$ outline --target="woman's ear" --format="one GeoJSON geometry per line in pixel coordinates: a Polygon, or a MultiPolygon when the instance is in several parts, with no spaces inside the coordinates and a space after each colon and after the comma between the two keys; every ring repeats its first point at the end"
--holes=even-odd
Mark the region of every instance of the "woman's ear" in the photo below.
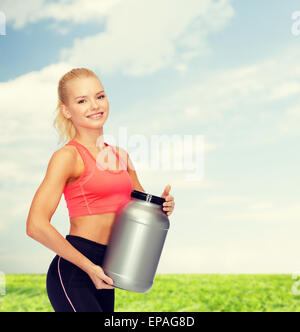
{"type": "Polygon", "coordinates": [[[66,106],[63,104],[61,105],[60,106],[60,110],[64,116],[65,118],[69,119],[71,118],[71,114],[68,110],[66,106]]]}

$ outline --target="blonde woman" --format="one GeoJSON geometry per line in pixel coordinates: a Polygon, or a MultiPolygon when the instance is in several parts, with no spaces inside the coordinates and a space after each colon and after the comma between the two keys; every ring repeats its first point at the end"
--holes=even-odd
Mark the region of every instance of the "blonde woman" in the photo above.
{"type": "MultiPolygon", "coordinates": [[[[54,123],[62,139],[70,140],[63,147],[54,152],[49,161],[45,177],[34,195],[27,220],[27,235],[31,237],[56,253],[47,273],[47,294],[54,310],[60,312],[83,312],[87,311],[100,312],[114,312],[114,304],[115,296],[113,284],[113,280],[106,275],[101,267],[104,255],[106,250],[115,216],[122,205],[129,201],[132,190],[144,191],[139,181],[133,164],[128,154],[124,149],[107,144],[103,139],[103,127],[109,115],[109,105],[106,93],[99,79],[93,71],[83,68],[75,68],[61,78],[58,85],[58,102],[57,113],[54,123]],[[70,224],[69,234],[64,238],[51,224],[51,219],[60,201],[62,194],[64,194],[69,214],[70,224]]],[[[170,185],[166,185],[161,197],[165,197],[164,210],[167,215],[171,214],[175,205],[173,196],[169,194],[170,185]]]]}

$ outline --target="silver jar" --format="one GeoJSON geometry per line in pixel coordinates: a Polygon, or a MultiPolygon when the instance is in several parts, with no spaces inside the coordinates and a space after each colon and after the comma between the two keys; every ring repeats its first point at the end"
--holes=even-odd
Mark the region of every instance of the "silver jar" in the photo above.
{"type": "Polygon", "coordinates": [[[115,220],[103,262],[102,267],[106,275],[113,279],[114,283],[113,286],[122,289],[133,292],[142,293],[146,293],[151,289],[168,230],[170,225],[169,219],[163,209],[164,198],[148,194],[141,191],[133,190],[131,194],[131,200],[124,205],[116,215],[115,220]]]}

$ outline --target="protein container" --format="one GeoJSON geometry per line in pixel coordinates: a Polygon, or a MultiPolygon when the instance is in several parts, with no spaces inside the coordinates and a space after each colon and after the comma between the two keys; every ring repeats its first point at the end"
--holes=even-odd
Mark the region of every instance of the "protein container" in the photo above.
{"type": "Polygon", "coordinates": [[[152,195],[141,191],[133,190],[131,194],[131,200],[121,207],[116,215],[110,238],[107,247],[103,262],[102,267],[106,275],[113,279],[114,283],[113,286],[122,289],[133,292],[142,293],[146,293],[151,289],[168,230],[170,225],[169,219],[163,209],[164,198],[152,195]]]}

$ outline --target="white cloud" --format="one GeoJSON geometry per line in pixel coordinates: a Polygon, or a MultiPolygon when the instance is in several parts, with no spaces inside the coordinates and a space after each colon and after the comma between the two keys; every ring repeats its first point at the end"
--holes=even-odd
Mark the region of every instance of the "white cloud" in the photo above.
{"type": "Polygon", "coordinates": [[[208,48],[206,41],[206,36],[210,31],[223,28],[233,16],[233,10],[228,1],[221,1],[216,4],[211,0],[200,1],[190,0],[188,6],[184,0],[171,1],[173,0],[143,2],[136,0],[127,0],[119,3],[109,14],[106,21],[106,31],[84,38],[75,40],[73,47],[68,49],[64,49],[62,53],[62,59],[80,65],[87,63],[91,66],[98,69],[104,74],[111,74],[118,71],[125,75],[137,76],[150,74],[163,68],[171,65],[180,70],[187,69],[183,65],[189,60],[206,52],[208,48]],[[207,19],[206,15],[215,17],[214,20],[207,19]]]}
{"type": "Polygon", "coordinates": [[[284,82],[281,84],[279,84],[273,88],[270,92],[269,96],[267,96],[267,99],[270,100],[277,100],[289,97],[290,96],[292,96],[298,93],[299,95],[300,93],[300,83],[295,81],[290,81],[292,82],[284,82]]]}
{"type": "Polygon", "coordinates": [[[146,130],[152,131],[180,131],[184,128],[198,128],[199,134],[209,133],[209,140],[215,140],[214,144],[224,145],[224,141],[232,136],[233,131],[241,133],[240,140],[235,142],[236,145],[259,144],[267,144],[276,142],[285,135],[298,133],[299,129],[299,103],[293,100],[300,92],[299,74],[300,68],[298,59],[300,55],[299,49],[291,47],[260,63],[222,70],[208,75],[204,73],[194,85],[185,84],[163,98],[153,106],[148,100],[146,104],[139,104],[137,108],[132,108],[133,113],[139,113],[140,109],[144,109],[144,116],[148,117],[146,130]],[[274,103],[284,100],[288,106],[279,106],[274,103]],[[159,120],[154,114],[159,114],[159,120]]]}
{"type": "Polygon", "coordinates": [[[44,8],[43,13],[40,17],[47,17],[55,19],[57,21],[71,21],[75,23],[88,23],[92,21],[98,22],[96,21],[102,20],[114,10],[116,6],[120,5],[123,0],[88,0],[90,1],[82,0],[63,0],[53,3],[49,1],[44,8]]]}
{"type": "Polygon", "coordinates": [[[30,201],[33,197],[34,191],[40,183],[45,173],[47,164],[51,154],[58,146],[50,147],[56,132],[52,126],[57,100],[57,87],[58,81],[63,74],[71,68],[68,64],[60,63],[43,68],[41,71],[31,72],[9,81],[0,83],[1,115],[0,131],[1,131],[0,139],[2,159],[0,165],[0,172],[4,175],[1,182],[2,190],[0,194],[1,204],[0,229],[6,230],[13,226],[15,222],[24,222],[26,215],[29,211],[30,201]],[[28,187],[32,188],[31,192],[28,187]]]}
{"type": "Polygon", "coordinates": [[[296,135],[299,133],[300,123],[300,102],[299,104],[288,108],[285,111],[280,122],[279,122],[277,126],[278,136],[280,137],[285,136],[291,133],[295,133],[296,135]]]}
{"type": "MultiPolygon", "coordinates": [[[[210,195],[201,199],[201,206],[209,209],[213,206],[217,206],[220,208],[226,208],[226,206],[236,206],[234,210],[230,209],[230,213],[222,216],[225,219],[229,219],[233,218],[237,220],[245,219],[240,217],[244,215],[246,219],[256,220],[260,220],[260,216],[265,217],[262,219],[270,221],[276,219],[287,220],[285,219],[296,221],[300,216],[300,208],[296,197],[292,199],[288,197],[285,201],[282,197],[278,198],[274,197],[267,199],[258,195],[254,196],[252,193],[240,195],[236,195],[225,192],[224,194],[218,194],[215,192],[210,195]]],[[[219,189],[225,189],[220,186],[219,189]]]]}
{"type": "MultiPolygon", "coordinates": [[[[3,272],[8,273],[47,273],[50,264],[55,255],[55,253],[47,248],[43,247],[40,243],[35,243],[34,246],[35,250],[30,252],[23,250],[22,254],[19,252],[15,252],[11,250],[9,252],[1,254],[1,268],[3,272]]],[[[27,238],[28,242],[33,239],[27,238]]]]}
{"type": "Polygon", "coordinates": [[[241,221],[244,223],[250,222],[251,223],[257,222],[258,223],[262,223],[264,222],[272,224],[279,221],[280,222],[289,221],[298,224],[300,220],[300,209],[299,204],[292,205],[292,204],[284,206],[279,206],[271,202],[263,203],[259,202],[253,206],[244,206],[242,212],[240,212],[241,208],[243,207],[239,206],[239,212],[234,212],[234,210],[219,217],[221,221],[226,221],[237,222],[241,221]]]}
{"type": "Polygon", "coordinates": [[[293,107],[287,110],[286,114],[289,116],[296,118],[294,119],[298,118],[299,120],[300,116],[300,105],[295,106],[297,107],[293,107]]]}
{"type": "Polygon", "coordinates": [[[57,63],[59,64],[50,65],[44,68],[40,71],[31,72],[9,81],[0,83],[1,115],[2,120],[0,124],[1,135],[0,140],[1,143],[18,142],[33,140],[38,139],[38,140],[47,139],[47,133],[50,134],[53,129],[49,124],[54,120],[54,113],[57,103],[57,85],[61,76],[71,69],[71,66],[65,63],[57,63]]]}
{"type": "Polygon", "coordinates": [[[5,224],[5,220],[3,215],[1,216],[0,217],[0,231],[1,233],[4,229],[6,225],[5,224]]]}
{"type": "Polygon", "coordinates": [[[103,74],[111,74],[119,71],[125,75],[137,76],[150,74],[167,66],[171,66],[180,71],[187,71],[187,64],[191,59],[210,52],[206,39],[208,34],[224,28],[234,15],[234,11],[228,0],[215,1],[211,0],[189,0],[188,6],[184,0],[154,0],[150,2],[142,2],[138,0],[106,0],[102,1],[94,0],[61,0],[54,2],[42,0],[12,1],[2,0],[2,9],[7,18],[7,22],[12,24],[14,28],[19,29],[30,23],[34,23],[44,19],[52,19],[49,27],[57,29],[64,34],[69,31],[69,27],[61,24],[64,22],[81,23],[100,22],[106,25],[105,31],[85,38],[75,40],[72,48],[62,50],[62,60],[82,66],[89,62],[89,66],[100,70],[103,74]]]}
{"type": "Polygon", "coordinates": [[[291,274],[295,271],[299,271],[299,259],[297,243],[294,238],[292,244],[288,245],[283,245],[283,241],[277,240],[272,242],[264,241],[259,242],[254,239],[253,243],[249,242],[241,243],[234,245],[234,240],[228,239],[218,243],[212,239],[211,244],[206,246],[201,244],[192,246],[188,245],[174,247],[168,244],[168,239],[165,243],[157,271],[157,273],[230,273],[241,273],[245,274],[260,273],[264,274],[283,273],[291,274]]]}
{"type": "Polygon", "coordinates": [[[1,0],[1,10],[5,13],[8,23],[12,23],[12,26],[16,29],[22,28],[31,23],[34,23],[44,19],[51,19],[57,22],[63,22],[67,21],[77,23],[88,23],[91,21],[104,21],[105,17],[110,14],[114,7],[119,4],[121,0],[88,0],[90,1],[82,0],[60,0],[56,1],[36,0],[13,0],[15,1],[7,0],[1,0]]]}
{"type": "MultiPolygon", "coordinates": [[[[191,191],[188,199],[189,204],[181,197],[177,197],[176,210],[170,220],[170,226],[157,273],[291,273],[299,269],[299,242],[298,238],[299,230],[299,206],[295,197],[294,202],[283,204],[281,199],[263,199],[249,194],[245,196],[229,195],[215,195],[210,192],[207,196],[194,195],[191,191]],[[178,243],[178,233],[182,237],[178,243]]],[[[220,191],[221,187],[215,187],[213,192],[220,191]]]]}
{"type": "Polygon", "coordinates": [[[6,17],[7,23],[12,23],[12,25],[15,29],[19,29],[23,27],[27,24],[39,20],[39,14],[45,4],[45,0],[26,0],[28,1],[17,0],[13,1],[9,0],[1,0],[1,10],[5,13],[6,17]]]}
{"type": "MultiPolygon", "coordinates": [[[[0,166],[0,170],[1,174],[5,174],[5,178],[2,180],[2,184],[11,184],[18,185],[22,184],[22,185],[35,183],[39,179],[41,178],[42,174],[41,172],[33,172],[27,167],[30,162],[27,158],[28,156],[20,152],[19,158],[17,157],[15,161],[9,160],[2,160],[0,166]]],[[[39,155],[39,159],[42,157],[39,155]]]]}

